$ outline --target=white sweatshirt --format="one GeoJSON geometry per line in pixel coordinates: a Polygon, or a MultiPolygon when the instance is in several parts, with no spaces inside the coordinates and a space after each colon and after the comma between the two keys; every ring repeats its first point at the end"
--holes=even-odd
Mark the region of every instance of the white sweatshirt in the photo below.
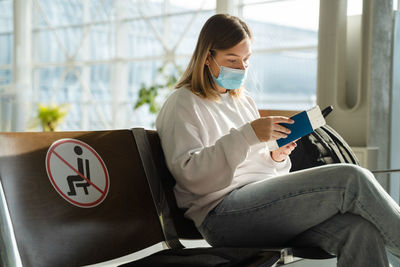
{"type": "Polygon", "coordinates": [[[229,192],[242,186],[289,172],[291,165],[289,158],[282,162],[275,162],[270,156],[266,143],[260,142],[251,126],[250,122],[260,117],[254,101],[250,97],[243,94],[240,98],[235,98],[228,94],[221,94],[221,101],[213,101],[201,98],[185,88],[181,88],[174,91],[165,102],[156,120],[156,128],[160,137],[168,168],[176,180],[174,191],[178,206],[186,210],[185,216],[193,220],[196,226],[200,226],[209,211],[215,207],[229,192]]]}

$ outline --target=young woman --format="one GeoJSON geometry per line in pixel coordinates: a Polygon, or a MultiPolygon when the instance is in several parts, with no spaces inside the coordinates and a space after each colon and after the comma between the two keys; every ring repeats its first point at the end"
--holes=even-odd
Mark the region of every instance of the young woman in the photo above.
{"type": "Polygon", "coordinates": [[[275,151],[269,151],[265,142],[287,137],[289,130],[278,123],[294,123],[287,117],[260,117],[255,103],[245,92],[242,87],[245,80],[251,54],[252,35],[247,24],[237,17],[219,14],[210,18],[202,28],[194,53],[182,78],[165,103],[156,121],[156,127],[160,137],[168,166],[177,181],[174,191],[179,207],[186,209],[185,215],[194,221],[204,238],[213,246],[318,246],[338,257],[338,266],[389,266],[385,246],[396,255],[400,255],[400,209],[367,169],[347,164],[335,164],[289,173],[291,164],[288,156],[297,145],[293,142],[275,151]]]}

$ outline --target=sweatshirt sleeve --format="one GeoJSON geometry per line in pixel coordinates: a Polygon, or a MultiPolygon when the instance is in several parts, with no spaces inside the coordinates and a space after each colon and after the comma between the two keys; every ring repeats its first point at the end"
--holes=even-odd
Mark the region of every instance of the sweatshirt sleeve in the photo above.
{"type": "Polygon", "coordinates": [[[214,145],[209,146],[205,146],[205,138],[209,129],[201,120],[196,112],[196,107],[184,101],[177,101],[177,97],[164,105],[156,121],[156,125],[161,141],[167,164],[171,172],[179,184],[188,191],[198,195],[205,195],[223,189],[231,184],[237,166],[245,160],[251,146],[255,144],[260,143],[249,122],[237,129],[233,128],[228,133],[217,140],[214,145]]]}
{"type": "MultiPolygon", "coordinates": [[[[287,157],[286,160],[285,160],[281,162],[277,162],[272,159],[270,152],[267,146],[265,151],[267,164],[273,168],[274,168],[277,175],[281,175],[289,173],[291,168],[291,164],[290,157],[287,157]]],[[[257,115],[257,118],[260,118],[257,107],[253,99],[249,96],[247,96],[248,102],[250,103],[257,115]]]]}
{"type": "Polygon", "coordinates": [[[277,162],[274,160],[272,158],[269,150],[266,147],[266,159],[269,165],[274,167],[276,171],[277,175],[283,175],[289,173],[291,168],[291,161],[289,155],[284,161],[280,162],[277,162]]]}

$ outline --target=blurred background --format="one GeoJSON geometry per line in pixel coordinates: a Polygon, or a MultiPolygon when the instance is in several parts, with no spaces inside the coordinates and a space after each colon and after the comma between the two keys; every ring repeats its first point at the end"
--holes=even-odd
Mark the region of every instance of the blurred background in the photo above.
{"type": "MultiPolygon", "coordinates": [[[[172,0],[0,0],[0,131],[66,131],[115,129],[137,127],[154,128],[154,121],[159,109],[185,68],[194,49],[200,29],[209,17],[217,13],[227,13],[241,17],[250,25],[254,36],[253,50],[246,87],[260,109],[279,110],[305,110],[317,104],[323,108],[331,104],[335,110],[328,118],[328,124],[338,131],[352,147],[363,166],[373,169],[395,168],[400,162],[400,139],[400,121],[397,117],[400,111],[400,20],[398,0],[203,0],[196,1],[172,0]]],[[[387,190],[392,190],[396,200],[400,198],[400,179],[391,179],[386,176],[379,180],[387,190]]]]}
{"type": "MultiPolygon", "coordinates": [[[[350,145],[363,166],[373,170],[377,169],[400,168],[400,18],[399,0],[145,0],[0,0],[0,131],[70,131],[116,129],[137,127],[154,128],[154,121],[159,109],[187,64],[194,49],[200,29],[209,17],[217,13],[227,13],[241,17],[250,25],[254,36],[253,51],[246,88],[260,109],[300,111],[318,105],[322,108],[331,105],[335,108],[327,121],[350,145]]],[[[400,174],[378,175],[377,179],[398,203],[400,199],[400,174]]]]}
{"type": "MultiPolygon", "coordinates": [[[[169,0],[142,1],[137,0],[0,0],[0,92],[1,118],[0,131],[42,130],[36,122],[38,115],[38,106],[64,105],[66,112],[63,122],[58,125],[57,130],[90,130],[124,128],[135,126],[153,127],[154,116],[147,103],[135,109],[141,87],[149,88],[153,85],[163,85],[169,77],[177,77],[186,66],[194,49],[200,29],[206,20],[217,12],[217,5],[226,4],[222,8],[243,18],[250,26],[254,35],[253,54],[247,88],[261,108],[303,110],[316,104],[317,59],[319,12],[319,0],[256,1],[252,0],[230,1],[203,0],[199,1],[169,0]]],[[[362,1],[348,1],[350,14],[362,13],[362,1]]],[[[155,103],[161,105],[168,91],[161,87],[155,103]]]]}

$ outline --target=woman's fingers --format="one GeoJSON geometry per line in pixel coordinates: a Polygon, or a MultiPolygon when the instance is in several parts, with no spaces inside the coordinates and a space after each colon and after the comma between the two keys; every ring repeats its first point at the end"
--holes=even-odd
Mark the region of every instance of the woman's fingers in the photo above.
{"type": "Polygon", "coordinates": [[[272,151],[271,154],[272,155],[274,160],[279,162],[285,160],[291,153],[296,147],[297,145],[295,141],[292,141],[286,145],[281,147],[276,150],[272,151]]]}
{"type": "Polygon", "coordinates": [[[277,124],[278,123],[284,123],[293,124],[294,122],[295,121],[291,119],[283,116],[272,116],[269,118],[271,118],[273,123],[277,124]]]}
{"type": "Polygon", "coordinates": [[[288,155],[291,153],[291,151],[293,151],[297,145],[295,142],[292,142],[278,149],[282,150],[280,151],[288,155]],[[289,154],[287,154],[288,152],[289,154]]]}
{"type": "Polygon", "coordinates": [[[277,131],[273,131],[272,134],[273,137],[278,139],[282,138],[286,138],[287,136],[287,134],[277,131]]]}
{"type": "Polygon", "coordinates": [[[275,116],[277,117],[272,117],[273,129],[275,132],[279,132],[279,138],[286,138],[288,133],[289,135],[291,132],[289,129],[279,124],[280,123],[286,123],[291,124],[295,122],[291,119],[286,117],[280,116],[275,116]],[[284,134],[281,134],[282,133],[284,134]]]}
{"type": "Polygon", "coordinates": [[[284,133],[289,134],[292,132],[287,128],[278,124],[275,124],[274,126],[274,130],[280,132],[284,133]]]}
{"type": "Polygon", "coordinates": [[[270,117],[263,117],[255,120],[250,123],[252,127],[259,140],[265,142],[271,140],[276,140],[282,138],[286,138],[290,131],[290,130],[283,126],[278,123],[286,123],[291,124],[295,122],[289,118],[280,116],[272,116],[270,117]]]}

